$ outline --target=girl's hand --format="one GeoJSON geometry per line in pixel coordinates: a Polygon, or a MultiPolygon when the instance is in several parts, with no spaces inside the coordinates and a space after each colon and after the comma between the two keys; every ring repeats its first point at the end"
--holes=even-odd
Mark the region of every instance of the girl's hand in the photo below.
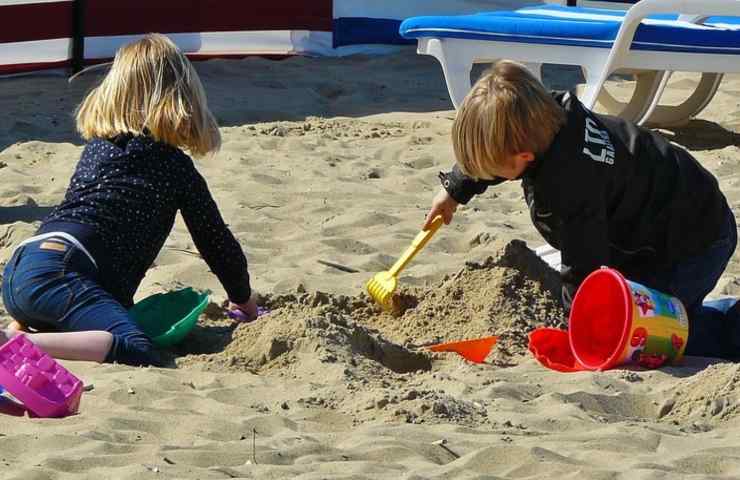
{"type": "Polygon", "coordinates": [[[436,216],[441,215],[445,224],[449,225],[459,204],[443,187],[438,194],[433,198],[432,207],[426,217],[425,222],[422,228],[424,230],[428,229],[432,221],[436,216]]]}
{"type": "Polygon", "coordinates": [[[229,316],[238,320],[247,322],[252,321],[256,319],[258,315],[258,307],[253,296],[246,302],[239,304],[234,303],[230,303],[230,309],[231,311],[229,316]],[[232,311],[235,314],[231,314],[232,311]]]}

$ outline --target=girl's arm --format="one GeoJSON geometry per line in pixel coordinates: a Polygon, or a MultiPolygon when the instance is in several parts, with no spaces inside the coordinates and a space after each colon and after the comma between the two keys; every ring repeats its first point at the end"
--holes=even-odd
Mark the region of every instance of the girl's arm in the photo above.
{"type": "Polygon", "coordinates": [[[249,301],[251,294],[251,290],[246,258],[240,245],[225,223],[203,177],[193,166],[191,171],[187,189],[183,196],[183,202],[181,208],[181,214],[198,250],[210,268],[219,279],[227,293],[230,301],[237,304],[241,304],[249,301]]]}

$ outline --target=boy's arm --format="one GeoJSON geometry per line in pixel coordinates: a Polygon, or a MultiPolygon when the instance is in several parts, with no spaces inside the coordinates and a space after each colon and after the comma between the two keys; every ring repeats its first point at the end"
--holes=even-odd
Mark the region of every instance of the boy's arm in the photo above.
{"type": "Polygon", "coordinates": [[[563,303],[566,311],[570,311],[571,303],[577,289],[588,274],[601,267],[609,264],[609,255],[608,232],[605,209],[595,206],[590,206],[581,210],[564,220],[561,235],[561,254],[562,262],[561,271],[563,303]]]}
{"type": "Polygon", "coordinates": [[[503,178],[498,178],[494,180],[481,180],[477,181],[465,175],[456,164],[451,171],[446,173],[440,172],[439,177],[443,187],[455,201],[462,204],[466,204],[477,194],[481,194],[490,186],[499,184],[507,180],[503,178]]]}

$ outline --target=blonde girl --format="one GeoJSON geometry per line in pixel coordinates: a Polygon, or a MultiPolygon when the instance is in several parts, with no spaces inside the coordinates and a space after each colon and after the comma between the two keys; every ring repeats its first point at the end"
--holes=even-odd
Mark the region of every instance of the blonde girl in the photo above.
{"type": "Polygon", "coordinates": [[[234,306],[248,319],[256,318],[257,307],[252,298],[246,258],[240,246],[224,222],[204,180],[185,151],[198,156],[218,151],[220,136],[215,119],[207,107],[205,94],[194,67],[169,39],[156,33],[122,47],[103,81],[89,93],[76,111],[77,127],[86,144],[62,203],[44,220],[36,235],[20,244],[6,267],[3,279],[3,297],[7,311],[21,324],[41,332],[28,336],[55,357],[142,365],[160,363],[150,340],[128,315],[136,290],[166,240],[179,210],[200,253],[222,284],[234,306]]]}

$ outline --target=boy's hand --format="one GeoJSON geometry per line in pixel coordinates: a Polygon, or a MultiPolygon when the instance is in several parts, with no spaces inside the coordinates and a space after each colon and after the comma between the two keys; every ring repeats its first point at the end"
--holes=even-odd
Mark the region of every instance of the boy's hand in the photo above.
{"type": "Polygon", "coordinates": [[[255,320],[258,316],[258,308],[254,296],[246,302],[238,304],[234,303],[231,303],[231,311],[236,310],[244,315],[229,315],[233,318],[235,318],[241,321],[247,321],[247,322],[255,320]]]}
{"type": "Polygon", "coordinates": [[[425,222],[422,228],[424,230],[428,229],[432,221],[436,216],[441,215],[445,224],[449,225],[456,210],[459,204],[454,198],[450,196],[448,192],[443,188],[434,198],[432,202],[432,206],[428,214],[427,214],[425,222]]]}

